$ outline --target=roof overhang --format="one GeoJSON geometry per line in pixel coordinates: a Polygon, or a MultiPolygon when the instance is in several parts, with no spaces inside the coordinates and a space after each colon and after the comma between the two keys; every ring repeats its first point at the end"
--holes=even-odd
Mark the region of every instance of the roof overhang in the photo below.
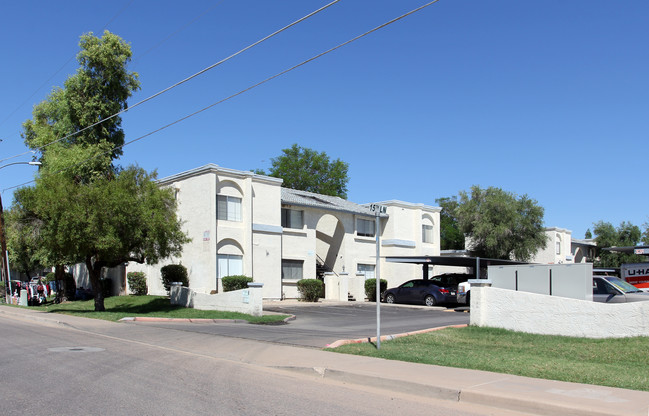
{"type": "Polygon", "coordinates": [[[386,256],[386,262],[404,263],[423,264],[464,267],[485,267],[491,265],[507,265],[530,264],[525,262],[475,257],[455,256],[386,256]]]}

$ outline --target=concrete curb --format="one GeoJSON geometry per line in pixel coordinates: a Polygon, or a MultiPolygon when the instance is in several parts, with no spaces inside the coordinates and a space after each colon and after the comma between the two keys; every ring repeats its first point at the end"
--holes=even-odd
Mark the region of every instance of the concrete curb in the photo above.
{"type": "MultiPolygon", "coordinates": [[[[444,385],[444,380],[432,380],[428,382],[409,381],[405,380],[320,367],[274,366],[275,369],[344,383],[380,389],[386,391],[490,407],[507,411],[520,412],[524,414],[551,416],[559,415],[572,416],[615,416],[646,415],[647,410],[643,409],[636,411],[616,406],[598,406],[594,403],[589,403],[588,397],[583,397],[570,391],[568,395],[552,400],[548,400],[548,394],[551,390],[534,388],[538,391],[529,391],[525,395],[525,384],[522,389],[515,388],[519,377],[502,374],[502,379],[491,383],[460,387],[456,386],[452,387],[444,385]],[[503,391],[501,384],[510,384],[513,388],[503,391]]],[[[601,386],[584,385],[584,394],[605,394],[601,386]]],[[[558,383],[550,380],[542,380],[548,383],[558,383]]],[[[611,389],[623,392],[623,389],[611,389]]],[[[529,379],[534,384],[536,379],[529,379]]],[[[564,383],[570,385],[574,383],[564,383]]],[[[633,391],[628,392],[633,395],[633,391]]],[[[641,394],[645,392],[635,392],[641,394]]]]}
{"type": "MultiPolygon", "coordinates": [[[[119,320],[120,321],[152,322],[174,322],[197,323],[251,323],[247,320],[235,319],[219,319],[197,318],[171,318],[149,317],[126,317],[119,320]]],[[[281,321],[287,323],[290,321],[297,319],[295,315],[291,315],[281,321]]],[[[258,324],[261,325],[271,325],[274,323],[268,323],[266,324],[258,324]]]]}
{"type": "MultiPolygon", "coordinates": [[[[381,341],[385,341],[407,336],[426,333],[436,331],[447,328],[462,328],[467,326],[467,324],[463,324],[459,325],[452,325],[421,330],[397,334],[381,336],[381,341]]],[[[336,348],[343,345],[353,344],[360,343],[365,343],[376,342],[376,337],[370,337],[372,338],[367,338],[347,340],[338,340],[328,345],[324,348],[336,348]]]]}

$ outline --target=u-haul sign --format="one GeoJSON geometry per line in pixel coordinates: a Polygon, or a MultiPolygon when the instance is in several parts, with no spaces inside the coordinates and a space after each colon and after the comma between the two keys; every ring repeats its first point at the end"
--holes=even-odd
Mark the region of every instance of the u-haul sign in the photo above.
{"type": "Polygon", "coordinates": [[[625,264],[621,264],[621,275],[622,279],[633,285],[649,285],[649,262],[645,263],[625,264]]]}

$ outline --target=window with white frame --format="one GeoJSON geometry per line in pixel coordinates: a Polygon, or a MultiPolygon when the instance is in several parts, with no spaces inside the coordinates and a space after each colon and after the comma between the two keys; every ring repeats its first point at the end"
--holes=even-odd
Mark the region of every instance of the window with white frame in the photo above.
{"type": "Polygon", "coordinates": [[[282,279],[295,280],[301,280],[303,277],[303,260],[290,260],[282,259],[282,279]]]}
{"type": "Polygon", "coordinates": [[[422,243],[433,243],[433,222],[430,216],[426,214],[422,216],[422,243]]]}
{"type": "Polygon", "coordinates": [[[282,227],[287,228],[302,229],[304,224],[303,217],[303,211],[285,208],[282,208],[282,227]]]}
{"type": "Polygon", "coordinates": [[[561,238],[559,234],[556,234],[555,250],[555,254],[558,255],[562,254],[561,253],[561,238]]]}
{"type": "Polygon", "coordinates": [[[422,224],[422,242],[425,243],[433,243],[433,227],[432,225],[422,224]]]}
{"type": "Polygon", "coordinates": [[[228,276],[243,275],[243,256],[239,255],[221,254],[217,254],[217,277],[222,278],[228,276]]]}
{"type": "Polygon", "coordinates": [[[375,222],[372,220],[361,219],[357,219],[357,236],[375,237],[375,222]]]}
{"type": "Polygon", "coordinates": [[[217,195],[217,220],[237,221],[241,222],[241,204],[242,200],[241,198],[223,195],[217,195]]]}
{"type": "Polygon", "coordinates": [[[375,277],[375,265],[373,264],[363,264],[359,263],[358,265],[357,263],[357,273],[362,273],[364,274],[366,279],[374,279],[375,277]]]}

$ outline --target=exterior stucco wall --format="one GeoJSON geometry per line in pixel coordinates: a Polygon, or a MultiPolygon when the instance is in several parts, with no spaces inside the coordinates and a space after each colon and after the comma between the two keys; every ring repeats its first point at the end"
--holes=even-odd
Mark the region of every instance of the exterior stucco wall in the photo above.
{"type": "Polygon", "coordinates": [[[193,241],[184,246],[182,254],[177,258],[165,259],[157,265],[138,265],[130,262],[127,271],[142,271],[146,273],[149,294],[166,295],[161,281],[160,268],[167,264],[183,264],[188,270],[190,288],[196,292],[207,293],[213,290],[223,291],[218,276],[217,254],[241,255],[243,260],[243,274],[250,276],[257,282],[264,283],[263,293],[266,297],[277,298],[281,296],[279,283],[281,272],[281,262],[278,258],[281,245],[280,189],[281,181],[256,175],[252,173],[221,168],[215,165],[208,165],[191,171],[184,172],[162,180],[159,186],[168,186],[176,190],[178,207],[177,215],[183,223],[183,229],[193,241]],[[217,220],[217,194],[241,198],[241,221],[217,220]]]}
{"type": "MultiPolygon", "coordinates": [[[[394,287],[408,280],[421,278],[423,274],[422,265],[386,262],[384,257],[391,256],[439,256],[441,246],[439,237],[440,233],[440,212],[442,208],[400,201],[385,201],[378,204],[387,206],[388,219],[381,237],[381,263],[380,278],[388,280],[388,287],[394,287]],[[422,242],[422,227],[425,218],[428,224],[432,223],[433,227],[432,233],[433,241],[429,243],[422,242]]],[[[431,276],[441,272],[436,269],[430,268],[429,275],[431,276]]],[[[371,255],[375,257],[375,252],[371,255]]]]}
{"type": "Polygon", "coordinates": [[[553,227],[545,229],[545,233],[547,242],[545,249],[539,250],[530,262],[545,264],[559,264],[574,263],[574,258],[571,249],[572,231],[562,228],[553,227]],[[557,245],[559,245],[559,251],[557,254],[557,245]]]}
{"type": "MultiPolygon", "coordinates": [[[[187,244],[179,257],[167,259],[156,265],[129,264],[127,271],[141,271],[146,272],[150,294],[165,295],[159,270],[163,265],[182,263],[188,270],[191,290],[207,294],[214,290],[223,291],[218,276],[218,254],[242,256],[244,274],[263,284],[263,297],[273,299],[298,297],[295,280],[282,280],[282,259],[303,261],[303,278],[316,278],[317,262],[324,262],[338,277],[347,274],[356,278],[359,264],[376,265],[375,237],[358,236],[357,219],[374,221],[374,217],[337,209],[282,203],[281,180],[246,172],[222,168],[215,165],[207,165],[202,167],[165,178],[158,183],[176,190],[179,217],[183,222],[183,228],[192,240],[187,244]],[[241,221],[217,220],[217,195],[223,195],[241,198],[241,221]],[[303,211],[304,226],[300,229],[282,228],[282,207],[303,211]]],[[[439,208],[399,201],[388,201],[380,204],[387,205],[389,218],[381,218],[381,278],[387,279],[391,287],[410,279],[422,277],[421,266],[385,262],[384,256],[411,255],[439,255],[439,208]],[[424,221],[433,226],[431,242],[422,242],[422,225],[424,221]]],[[[363,287],[363,282],[355,282],[354,287],[363,287]]]]}
{"type": "Polygon", "coordinates": [[[170,296],[171,303],[174,304],[201,310],[215,310],[237,312],[243,313],[255,316],[260,316],[263,314],[262,309],[262,287],[250,287],[246,289],[216,294],[210,294],[198,293],[188,288],[179,286],[172,286],[170,296]]]}
{"type": "Polygon", "coordinates": [[[640,302],[621,304],[609,304],[488,287],[472,287],[470,325],[501,328],[515,331],[551,335],[557,335],[592,338],[609,338],[618,337],[649,336],[649,302],[640,302]]]}

